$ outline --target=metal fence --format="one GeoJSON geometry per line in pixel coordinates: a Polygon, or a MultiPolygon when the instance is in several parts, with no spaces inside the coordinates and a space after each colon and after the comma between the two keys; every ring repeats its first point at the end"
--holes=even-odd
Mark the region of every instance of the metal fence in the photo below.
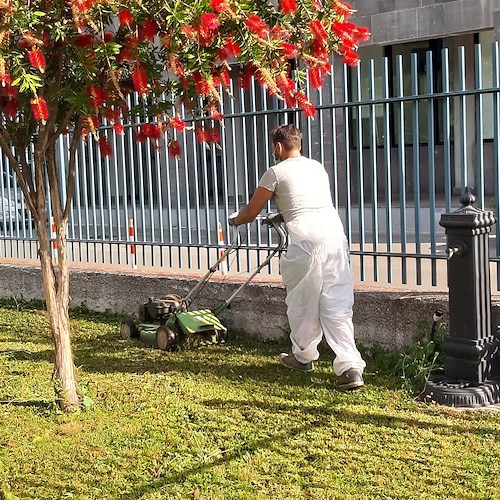
{"type": "MultiPolygon", "coordinates": [[[[332,73],[320,90],[310,89],[306,78],[304,88],[318,109],[314,120],[305,119],[299,110],[286,108],[283,102],[270,95],[253,80],[249,90],[238,88],[238,68],[234,68],[229,93],[223,100],[224,122],[207,124],[220,132],[220,144],[198,144],[191,119],[184,113],[189,128],[177,137],[184,151],[179,159],[168,157],[166,138],[158,144],[137,142],[132,124],[127,124],[123,135],[115,135],[111,128],[104,128],[114,151],[112,157],[101,157],[97,143],[90,137],[79,150],[76,172],[76,191],[69,223],[69,257],[73,262],[94,267],[131,268],[177,272],[204,270],[215,261],[227,242],[229,214],[246,204],[261,176],[272,163],[269,132],[280,123],[295,123],[303,129],[303,153],[322,161],[330,175],[333,199],[343,220],[350,245],[355,276],[361,281],[410,286],[446,287],[445,234],[439,223],[439,216],[458,207],[458,199],[465,186],[473,187],[479,208],[492,209],[499,218],[500,165],[500,63],[498,43],[488,47],[476,45],[471,58],[463,47],[453,54],[448,49],[375,60],[362,60],[358,67],[350,68],[334,61],[332,73]]],[[[5,157],[0,160],[0,191],[3,201],[0,216],[0,258],[19,260],[37,260],[37,235],[5,157]]],[[[267,228],[255,223],[242,232],[240,249],[229,263],[229,274],[246,273],[262,260],[277,240],[267,228]]],[[[491,240],[491,259],[499,287],[500,241],[498,224],[491,240]]],[[[63,136],[58,146],[61,177],[64,179],[69,138],[63,136]]],[[[266,270],[271,275],[278,273],[276,262],[266,270]]]]}

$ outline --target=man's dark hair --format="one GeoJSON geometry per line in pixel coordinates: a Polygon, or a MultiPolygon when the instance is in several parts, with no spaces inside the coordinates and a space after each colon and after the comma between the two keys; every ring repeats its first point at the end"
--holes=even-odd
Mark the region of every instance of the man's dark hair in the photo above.
{"type": "Polygon", "coordinates": [[[301,149],[302,133],[295,125],[291,124],[282,125],[273,130],[272,135],[273,146],[280,142],[287,151],[294,149],[301,149]]]}

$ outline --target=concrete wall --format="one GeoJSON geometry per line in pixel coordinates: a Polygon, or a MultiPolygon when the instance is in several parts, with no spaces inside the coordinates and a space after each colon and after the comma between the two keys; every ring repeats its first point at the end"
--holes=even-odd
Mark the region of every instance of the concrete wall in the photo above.
{"type": "MultiPolygon", "coordinates": [[[[410,344],[413,336],[417,330],[432,327],[432,313],[439,307],[447,311],[447,293],[409,293],[369,290],[360,290],[356,292],[354,319],[357,342],[369,346],[377,343],[398,350],[410,344]]],[[[122,274],[74,270],[71,279],[71,303],[73,307],[84,304],[91,310],[121,312],[137,317],[139,305],[150,297],[160,297],[168,293],[186,294],[195,283],[195,279],[163,278],[139,274],[122,274]]],[[[285,300],[285,292],[282,286],[252,282],[234,301],[231,308],[223,314],[222,319],[225,325],[234,330],[238,330],[260,339],[275,339],[285,335],[287,325],[285,300]]],[[[43,299],[43,290],[39,268],[1,265],[0,270],[0,297],[5,298],[43,299]]],[[[214,307],[234,291],[238,283],[211,281],[207,286],[200,301],[193,304],[194,308],[214,307]]],[[[500,323],[500,303],[495,303],[493,310],[493,326],[500,323]]]]}
{"type": "Polygon", "coordinates": [[[370,29],[372,36],[368,44],[381,45],[403,42],[420,39],[435,38],[494,28],[498,36],[500,29],[500,1],[494,0],[352,0],[352,6],[357,10],[353,20],[358,24],[366,26],[370,29]]]}

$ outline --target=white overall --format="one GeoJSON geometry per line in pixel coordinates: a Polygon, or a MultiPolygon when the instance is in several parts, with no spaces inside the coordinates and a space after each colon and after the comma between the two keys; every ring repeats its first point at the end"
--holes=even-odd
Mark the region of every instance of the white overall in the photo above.
{"type": "Polygon", "coordinates": [[[343,226],[337,211],[333,206],[328,175],[320,163],[304,157],[295,157],[284,161],[268,170],[258,184],[274,193],[275,199],[283,215],[292,242],[280,260],[283,282],[287,290],[287,313],[291,330],[292,353],[299,362],[307,363],[318,359],[319,353],[317,348],[323,336],[335,354],[333,366],[336,374],[340,375],[350,368],[364,369],[365,363],[355,345],[352,319],[353,297],[353,278],[350,266],[348,248],[343,226]]]}

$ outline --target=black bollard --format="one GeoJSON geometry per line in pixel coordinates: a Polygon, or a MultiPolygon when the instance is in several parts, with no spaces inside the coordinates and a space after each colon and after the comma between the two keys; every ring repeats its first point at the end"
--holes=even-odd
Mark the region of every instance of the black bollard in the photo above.
{"type": "Polygon", "coordinates": [[[491,299],[489,257],[489,236],[492,225],[496,222],[493,212],[480,210],[472,206],[475,198],[467,187],[460,201],[463,206],[454,212],[442,215],[440,225],[445,228],[447,237],[449,303],[449,331],[443,347],[445,358],[444,376],[437,376],[427,383],[424,392],[425,399],[448,406],[463,407],[485,406],[500,403],[500,338],[492,334],[491,317],[491,299]]]}

